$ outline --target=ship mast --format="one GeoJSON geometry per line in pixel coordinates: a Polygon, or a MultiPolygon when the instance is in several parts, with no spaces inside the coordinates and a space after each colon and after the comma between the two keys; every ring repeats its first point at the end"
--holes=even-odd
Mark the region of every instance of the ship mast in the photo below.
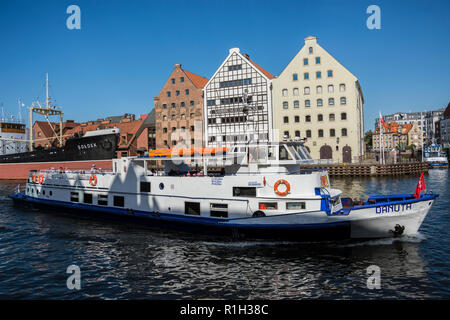
{"type": "Polygon", "coordinates": [[[59,115],[60,122],[59,143],[61,147],[63,146],[62,131],[63,127],[62,126],[63,113],[61,110],[57,110],[54,106],[53,109],[50,105],[49,88],[48,73],[46,73],[46,107],[43,109],[39,103],[38,104],[39,107],[35,107],[34,104],[29,108],[29,135],[30,151],[33,151],[33,112],[46,116],[47,121],[49,116],[59,115]]]}

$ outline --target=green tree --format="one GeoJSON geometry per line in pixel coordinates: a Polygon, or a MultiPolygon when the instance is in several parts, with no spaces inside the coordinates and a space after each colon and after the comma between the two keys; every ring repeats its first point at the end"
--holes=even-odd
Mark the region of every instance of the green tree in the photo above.
{"type": "Polygon", "coordinates": [[[373,132],[370,130],[366,132],[364,137],[364,141],[366,145],[366,150],[372,150],[372,140],[373,132]]]}

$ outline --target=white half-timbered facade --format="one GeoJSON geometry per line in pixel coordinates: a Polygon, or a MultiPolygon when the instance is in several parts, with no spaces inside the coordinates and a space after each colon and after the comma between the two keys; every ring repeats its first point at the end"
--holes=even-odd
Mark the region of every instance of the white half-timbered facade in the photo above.
{"type": "Polygon", "coordinates": [[[254,142],[266,142],[271,140],[272,134],[272,122],[273,116],[272,112],[271,81],[274,77],[251,60],[247,54],[241,54],[239,48],[232,48],[224,61],[208,82],[204,88],[205,144],[212,147],[221,146],[228,146],[250,140],[254,142]]]}

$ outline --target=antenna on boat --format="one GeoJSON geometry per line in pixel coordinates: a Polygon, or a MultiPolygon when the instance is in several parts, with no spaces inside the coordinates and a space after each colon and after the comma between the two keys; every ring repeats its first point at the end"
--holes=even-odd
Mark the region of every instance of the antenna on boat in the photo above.
{"type": "Polygon", "coordinates": [[[18,122],[21,123],[23,122],[23,120],[21,112],[21,107],[24,106],[25,106],[21,101],[20,97],[19,99],[18,97],[18,122]]]}

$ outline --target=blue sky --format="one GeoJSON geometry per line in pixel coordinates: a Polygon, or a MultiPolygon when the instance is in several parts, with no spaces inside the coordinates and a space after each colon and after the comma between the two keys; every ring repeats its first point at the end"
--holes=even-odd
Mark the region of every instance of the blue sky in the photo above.
{"type": "Polygon", "coordinates": [[[400,111],[417,111],[445,106],[449,103],[450,83],[450,1],[354,1],[330,0],[326,1],[204,0],[144,1],[133,0],[83,1],[78,0],[40,1],[0,0],[0,101],[9,114],[17,115],[17,101],[19,97],[28,105],[38,97],[43,101],[45,72],[50,72],[51,94],[63,108],[66,119],[82,121],[126,113],[145,114],[153,108],[153,100],[170,74],[175,63],[181,63],[185,69],[208,78],[212,75],[226,56],[229,48],[240,47],[242,52],[248,52],[254,61],[273,74],[278,75],[300,49],[307,35],[315,35],[321,45],[359,78],[365,98],[365,130],[372,129],[379,110],[384,114],[400,111]],[[381,7],[381,30],[370,30],[366,28],[367,8],[371,3],[381,7]],[[67,7],[76,3],[81,9],[81,30],[66,29],[67,7]]]}

